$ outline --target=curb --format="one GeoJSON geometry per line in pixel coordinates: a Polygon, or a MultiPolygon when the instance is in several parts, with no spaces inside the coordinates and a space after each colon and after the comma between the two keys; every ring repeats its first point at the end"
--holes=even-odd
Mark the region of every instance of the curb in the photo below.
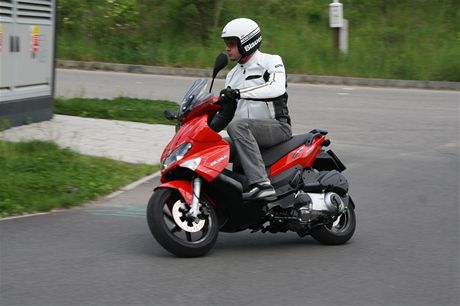
{"type": "Polygon", "coordinates": [[[123,193],[126,191],[127,191],[131,190],[148,181],[159,176],[160,176],[161,171],[158,171],[148,176],[142,178],[130,184],[123,187],[117,191],[114,192],[104,197],[107,199],[110,199],[114,198],[123,193]]]}
{"type": "Polygon", "coordinates": [[[3,221],[11,220],[16,219],[32,217],[36,216],[47,215],[52,213],[56,211],[53,210],[48,212],[35,213],[19,215],[15,216],[0,218],[0,222],[3,221]]]}
{"type": "MultiPolygon", "coordinates": [[[[427,89],[460,91],[460,82],[436,81],[403,80],[387,79],[362,78],[352,77],[328,76],[322,76],[299,74],[288,74],[287,78],[288,82],[299,83],[310,83],[317,84],[340,85],[363,86],[380,87],[407,88],[427,89]]],[[[98,62],[71,61],[69,60],[57,60],[57,67],[68,69],[99,70],[134,73],[147,74],[184,76],[195,77],[212,77],[210,69],[192,68],[163,67],[159,66],[136,65],[98,62]]],[[[228,70],[224,70],[219,73],[217,78],[223,78],[228,70]]]]}

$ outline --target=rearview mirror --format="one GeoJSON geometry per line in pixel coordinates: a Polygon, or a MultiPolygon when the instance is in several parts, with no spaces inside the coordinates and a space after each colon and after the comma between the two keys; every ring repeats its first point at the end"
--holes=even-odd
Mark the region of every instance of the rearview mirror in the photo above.
{"type": "Polygon", "coordinates": [[[228,63],[228,59],[226,54],[222,52],[217,56],[217,57],[215,61],[213,72],[211,85],[209,91],[210,92],[211,92],[215,78],[220,70],[221,70],[226,67],[228,63]]]}
{"type": "Polygon", "coordinates": [[[217,57],[215,61],[213,73],[213,78],[215,78],[220,70],[221,70],[226,67],[228,63],[228,59],[226,54],[222,52],[217,57]]]}

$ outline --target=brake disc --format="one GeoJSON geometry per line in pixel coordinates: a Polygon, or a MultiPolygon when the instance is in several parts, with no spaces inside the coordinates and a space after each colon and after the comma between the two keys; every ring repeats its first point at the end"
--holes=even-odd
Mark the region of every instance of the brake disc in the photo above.
{"type": "Polygon", "coordinates": [[[175,222],[180,228],[188,232],[197,232],[203,229],[205,224],[205,220],[196,218],[198,219],[193,220],[186,216],[186,214],[189,208],[186,204],[178,200],[172,207],[172,215],[175,222]]]}

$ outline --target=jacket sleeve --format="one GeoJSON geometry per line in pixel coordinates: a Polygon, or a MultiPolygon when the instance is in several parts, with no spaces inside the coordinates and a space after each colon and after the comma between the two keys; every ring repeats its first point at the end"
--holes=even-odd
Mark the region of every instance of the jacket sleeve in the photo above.
{"type": "Polygon", "coordinates": [[[230,122],[233,118],[234,117],[237,106],[236,100],[232,103],[227,103],[223,104],[221,109],[210,119],[209,123],[209,127],[217,133],[224,129],[230,122]]]}
{"type": "Polygon", "coordinates": [[[286,79],[285,68],[283,63],[281,57],[277,55],[273,55],[267,62],[267,68],[266,72],[268,75],[268,80],[263,84],[251,87],[240,89],[240,96],[242,99],[253,100],[264,100],[278,97],[282,95],[286,92],[286,79]]]}

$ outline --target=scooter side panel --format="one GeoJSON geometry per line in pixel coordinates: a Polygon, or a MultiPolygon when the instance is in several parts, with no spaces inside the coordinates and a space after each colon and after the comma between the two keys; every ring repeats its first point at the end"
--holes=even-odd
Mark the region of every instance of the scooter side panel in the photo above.
{"type": "Polygon", "coordinates": [[[304,145],[300,146],[290,152],[275,163],[271,166],[270,171],[270,177],[273,177],[295,166],[295,165],[299,165],[304,168],[311,167],[315,161],[316,157],[321,151],[323,141],[325,140],[325,136],[317,138],[310,146],[304,145]]]}
{"type": "MultiPolygon", "coordinates": [[[[215,179],[225,168],[228,165],[230,157],[230,150],[229,145],[223,141],[205,150],[200,151],[200,154],[195,157],[201,157],[201,161],[195,172],[202,176],[205,180],[209,182],[215,179]]],[[[188,159],[192,159],[195,156],[191,155],[188,159]]]]}

